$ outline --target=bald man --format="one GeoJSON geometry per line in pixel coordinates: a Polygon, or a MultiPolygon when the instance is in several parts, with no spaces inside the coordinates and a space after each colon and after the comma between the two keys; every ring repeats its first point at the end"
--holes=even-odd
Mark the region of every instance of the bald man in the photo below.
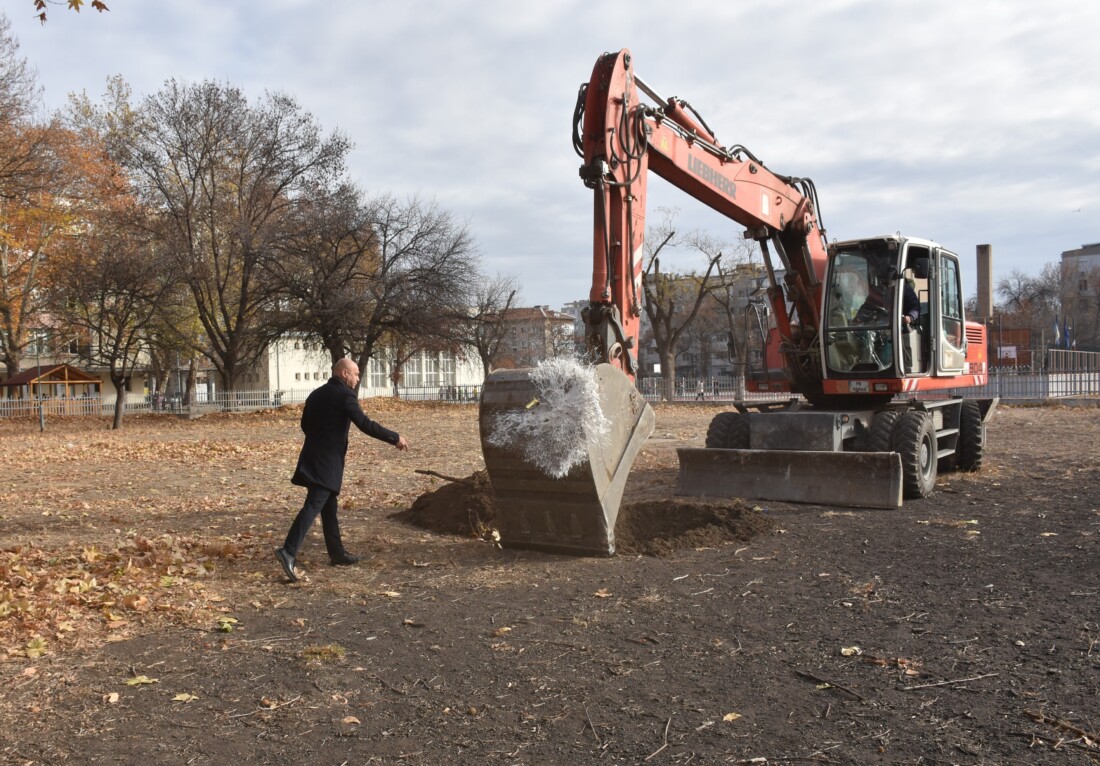
{"type": "Polygon", "coordinates": [[[341,489],[351,423],[365,434],[390,444],[402,451],[409,448],[404,437],[369,419],[360,408],[356,393],[360,377],[358,367],[351,359],[343,358],[333,366],[331,379],[308,395],[301,419],[301,428],[305,435],[292,483],[307,488],[305,503],[293,522],[282,547],[275,550],[276,557],[291,582],[299,580],[295,568],[296,558],[312,523],[320,514],[326,548],[332,565],[352,565],[361,559],[347,552],[342,543],[337,516],[337,499],[341,489]]]}

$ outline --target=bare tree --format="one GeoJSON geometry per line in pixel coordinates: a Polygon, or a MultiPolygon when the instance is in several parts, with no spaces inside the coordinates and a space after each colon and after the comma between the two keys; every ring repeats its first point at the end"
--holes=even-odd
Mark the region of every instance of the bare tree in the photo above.
{"type": "Polygon", "coordinates": [[[1010,327],[1030,330],[1034,338],[1049,337],[1053,340],[1053,326],[1061,313],[1062,282],[1060,269],[1056,264],[1050,263],[1043,267],[1039,275],[1035,276],[1015,270],[997,282],[996,291],[1001,300],[998,308],[1003,314],[1002,320],[1008,322],[1010,327]]]}
{"type": "Polygon", "coordinates": [[[720,288],[714,290],[711,295],[720,307],[727,335],[727,345],[729,358],[739,369],[740,386],[747,371],[750,344],[756,332],[758,341],[763,342],[757,322],[758,317],[751,303],[751,295],[762,282],[762,265],[753,262],[756,251],[755,245],[743,240],[740,244],[728,248],[716,267],[717,276],[721,284],[720,288]]]}
{"type": "MultiPolygon", "coordinates": [[[[456,342],[454,329],[446,319],[462,314],[470,305],[479,276],[479,258],[469,230],[434,202],[427,203],[414,196],[402,202],[389,194],[373,199],[368,208],[376,251],[374,269],[367,283],[359,321],[349,349],[362,369],[384,345],[394,348],[409,348],[449,346],[456,342]]],[[[399,375],[399,362],[394,371],[399,375]]]]}
{"type": "Polygon", "coordinates": [[[116,392],[115,410],[112,428],[119,429],[122,423],[126,397],[126,382],[143,361],[146,344],[146,332],[156,315],[158,298],[165,285],[162,275],[163,266],[150,257],[150,242],[134,236],[135,229],[118,220],[111,222],[102,219],[94,232],[87,232],[80,239],[80,247],[74,254],[80,262],[71,262],[58,270],[51,291],[52,314],[67,324],[83,342],[78,345],[77,356],[86,363],[106,369],[116,392]]]}
{"type": "Polygon", "coordinates": [[[477,285],[474,292],[474,303],[467,315],[457,318],[456,327],[461,345],[475,350],[481,363],[484,375],[488,376],[492,370],[501,345],[507,333],[507,328],[504,321],[507,311],[513,307],[518,299],[518,287],[514,277],[499,275],[493,279],[484,281],[477,285]]]}
{"type": "Polygon", "coordinates": [[[647,260],[643,273],[644,308],[649,319],[661,367],[661,373],[666,391],[671,391],[676,377],[676,358],[680,344],[703,304],[707,296],[722,286],[722,281],[712,278],[723,253],[716,249],[712,241],[699,234],[693,234],[687,237],[678,237],[669,216],[664,224],[647,233],[647,260]],[[665,254],[672,256],[677,249],[684,246],[705,258],[706,268],[701,272],[689,270],[678,271],[662,270],[661,257],[665,254]]]}
{"type": "Polygon", "coordinates": [[[313,189],[290,214],[287,234],[277,246],[279,257],[267,261],[266,266],[278,288],[278,315],[272,319],[281,333],[300,332],[319,339],[334,363],[349,352],[375,305],[372,293],[379,265],[378,250],[369,210],[360,190],[350,184],[342,184],[335,189],[313,189]]]}
{"type": "Polygon", "coordinates": [[[349,142],[337,133],[325,138],[311,116],[286,95],[268,94],[253,106],[239,89],[211,82],[188,86],[172,80],[132,113],[116,107],[108,112],[118,120],[125,118],[125,130],[113,130],[115,151],[135,177],[142,199],[158,213],[159,235],[166,254],[173,257],[191,292],[205,337],[200,349],[221,375],[225,388],[234,391],[238,372],[256,362],[271,339],[271,326],[264,322],[277,290],[263,264],[275,257],[292,212],[313,189],[326,187],[342,174],[349,142]]]}

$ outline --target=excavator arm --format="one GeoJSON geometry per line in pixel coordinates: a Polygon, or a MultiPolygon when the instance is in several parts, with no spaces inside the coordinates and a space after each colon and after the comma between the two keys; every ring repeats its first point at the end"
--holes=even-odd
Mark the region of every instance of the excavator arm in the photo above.
{"type": "Polygon", "coordinates": [[[686,193],[743,226],[762,248],[769,279],[769,297],[792,378],[792,390],[813,394],[822,387],[817,339],[826,257],[825,234],[819,227],[812,181],[775,175],[744,146],[723,147],[699,115],[683,100],[662,97],[635,74],[629,50],[601,55],[588,82],[581,87],[575,112],[574,147],[584,161],[579,172],[586,186],[594,191],[593,279],[586,318],[587,344],[596,357],[617,367],[632,378],[636,376],[648,173],[652,171],[686,193]],[[654,103],[642,102],[639,91],[654,103]],[[776,277],[782,271],[782,286],[776,277]]]}

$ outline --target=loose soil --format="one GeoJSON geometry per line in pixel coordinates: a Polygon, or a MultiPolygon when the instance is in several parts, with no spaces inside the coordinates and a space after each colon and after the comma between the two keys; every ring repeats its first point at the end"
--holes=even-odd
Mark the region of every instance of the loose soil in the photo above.
{"type": "Polygon", "coordinates": [[[372,401],[367,411],[410,439],[407,454],[354,435],[340,514],[346,543],[367,558],[356,567],[328,567],[319,529],[312,532],[300,559],[307,579],[288,585],[272,555],[303,497],[288,481],[301,439],[294,410],[182,420],[136,417],[115,433],[98,419],[54,419],[41,434],[35,421],[0,421],[0,763],[25,764],[560,764],[881,763],[888,764],[1100,764],[1100,407],[1000,408],[991,423],[983,471],[942,476],[934,495],[891,512],[750,501],[698,503],[674,497],[677,446],[699,446],[717,408],[707,405],[660,406],[656,431],[635,463],[616,530],[619,556],[580,558],[497,548],[492,537],[492,504],[478,447],[476,407],[372,401]]]}

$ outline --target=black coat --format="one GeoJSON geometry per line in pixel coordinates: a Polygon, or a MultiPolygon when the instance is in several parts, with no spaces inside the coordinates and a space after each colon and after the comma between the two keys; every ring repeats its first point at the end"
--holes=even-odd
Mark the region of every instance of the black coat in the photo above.
{"type": "Polygon", "coordinates": [[[339,494],[341,489],[349,438],[350,425],[354,423],[365,434],[391,444],[398,443],[400,435],[369,419],[360,408],[355,392],[340,379],[332,377],[327,383],[314,390],[307,398],[301,418],[301,428],[306,436],[291,483],[302,486],[317,486],[339,494]]]}

